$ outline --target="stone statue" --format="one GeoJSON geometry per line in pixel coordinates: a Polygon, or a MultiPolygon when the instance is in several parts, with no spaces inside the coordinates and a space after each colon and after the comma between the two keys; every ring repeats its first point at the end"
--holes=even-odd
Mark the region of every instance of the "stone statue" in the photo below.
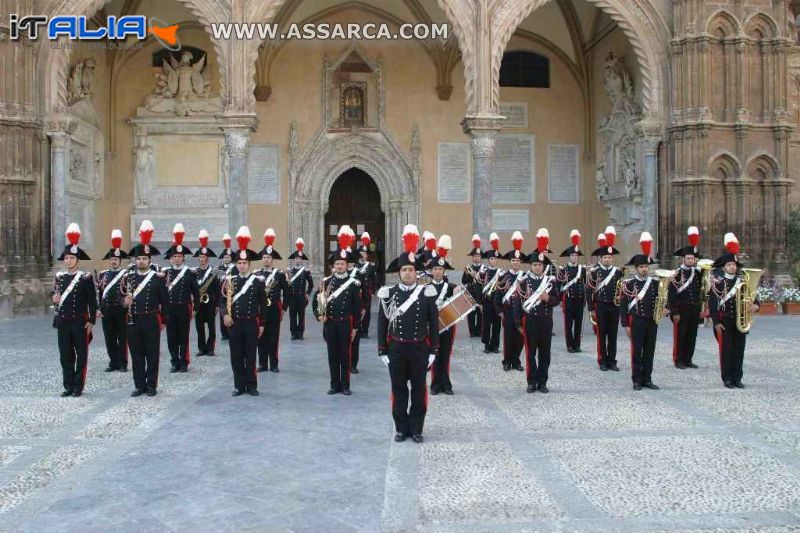
{"type": "Polygon", "coordinates": [[[92,91],[93,76],[95,67],[95,60],[92,58],[88,58],[77,62],[71,69],[67,85],[68,95],[68,104],[72,105],[82,99],[87,97],[91,97],[92,91]]]}
{"type": "Polygon", "coordinates": [[[145,136],[138,136],[138,145],[134,148],[135,166],[135,200],[137,206],[146,206],[146,200],[144,192],[142,189],[142,183],[150,171],[151,163],[151,157],[153,153],[153,148],[147,143],[145,136]]]}
{"type": "Polygon", "coordinates": [[[637,125],[642,120],[641,107],[636,101],[633,82],[625,67],[624,57],[617,57],[610,50],[603,67],[603,85],[611,107],[599,124],[598,163],[596,177],[597,196],[610,211],[610,216],[613,222],[624,227],[635,223],[641,219],[641,210],[642,196],[640,168],[637,158],[637,143],[639,136],[637,125]]]}
{"type": "Polygon", "coordinates": [[[196,113],[214,113],[223,111],[221,99],[210,95],[210,80],[206,71],[205,56],[192,65],[192,53],[184,50],[178,62],[171,54],[162,66],[162,71],[156,74],[156,88],[153,94],[146,99],[145,106],[148,110],[158,113],[173,113],[178,116],[186,116],[196,113]]]}

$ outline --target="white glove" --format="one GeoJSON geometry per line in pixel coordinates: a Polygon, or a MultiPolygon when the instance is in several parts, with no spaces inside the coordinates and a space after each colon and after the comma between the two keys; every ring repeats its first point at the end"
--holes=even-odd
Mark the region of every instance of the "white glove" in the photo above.
{"type": "Polygon", "coordinates": [[[430,354],[428,360],[428,368],[430,368],[434,361],[436,357],[436,355],[434,354],[430,354]]]}
{"type": "Polygon", "coordinates": [[[380,357],[384,364],[388,367],[389,365],[389,359],[388,355],[381,355],[380,357]]]}

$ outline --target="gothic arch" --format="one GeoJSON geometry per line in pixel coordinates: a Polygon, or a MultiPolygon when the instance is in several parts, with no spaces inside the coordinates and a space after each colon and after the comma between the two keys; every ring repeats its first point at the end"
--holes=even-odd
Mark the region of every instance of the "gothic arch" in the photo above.
{"type": "Polygon", "coordinates": [[[721,9],[710,16],[706,25],[706,33],[716,38],[721,31],[725,39],[733,37],[741,32],[741,26],[735,16],[726,10],[721,9]]]}
{"type": "MultiPolygon", "coordinates": [[[[614,0],[586,0],[606,12],[622,29],[634,50],[641,71],[643,111],[648,119],[662,121],[668,115],[668,99],[664,93],[668,89],[669,63],[667,48],[671,36],[667,26],[649,0],[632,0],[628,3],[614,0]]],[[[486,111],[476,109],[475,98],[475,83],[483,82],[491,91],[491,107],[496,110],[499,100],[499,69],[502,56],[512,35],[523,21],[536,9],[549,0],[522,0],[515,2],[489,1],[490,28],[484,31],[491,31],[492,37],[491,54],[491,80],[475,80],[474,66],[481,58],[474,57],[478,52],[474,49],[475,29],[472,20],[478,17],[474,3],[461,0],[437,0],[452,25],[460,46],[465,67],[466,101],[469,112],[486,111]]]]}
{"type": "Polygon", "coordinates": [[[780,167],[778,163],[772,156],[767,153],[760,153],[750,158],[747,163],[746,167],[747,171],[746,175],[750,178],[758,181],[773,180],[780,176],[780,167]]]}
{"type": "Polygon", "coordinates": [[[331,190],[337,178],[350,168],[357,168],[370,175],[377,187],[381,198],[381,209],[385,213],[386,243],[387,258],[399,250],[402,227],[407,223],[417,223],[419,219],[417,196],[418,182],[412,163],[383,132],[371,133],[347,133],[330,135],[323,131],[302,152],[296,163],[291,165],[290,178],[290,242],[302,236],[310,247],[313,268],[317,271],[324,271],[324,260],[327,255],[324,222],[331,190]]]}
{"type": "Polygon", "coordinates": [[[735,155],[727,151],[721,151],[710,158],[708,168],[708,176],[712,178],[719,178],[724,181],[735,180],[739,179],[741,175],[741,165],[735,155]]]}
{"type": "Polygon", "coordinates": [[[744,23],[745,32],[748,36],[759,39],[772,39],[778,36],[779,32],[778,26],[774,19],[767,14],[762,12],[757,12],[750,16],[744,23]]]}
{"type": "MultiPolygon", "coordinates": [[[[39,71],[39,79],[44,80],[40,95],[40,106],[43,115],[49,120],[53,115],[62,113],[67,104],[67,79],[71,53],[70,49],[51,49],[49,40],[41,39],[37,59],[37,67],[39,71]]],[[[230,10],[228,3],[224,0],[175,0],[181,3],[198,18],[199,23],[206,29],[215,51],[220,78],[220,94],[226,95],[229,82],[237,83],[235,80],[229,80],[227,76],[227,51],[223,42],[215,40],[210,34],[210,20],[223,21],[228,19],[230,10]]],[[[111,0],[56,0],[47,15],[54,16],[61,14],[80,15],[91,17],[111,0]]]]}

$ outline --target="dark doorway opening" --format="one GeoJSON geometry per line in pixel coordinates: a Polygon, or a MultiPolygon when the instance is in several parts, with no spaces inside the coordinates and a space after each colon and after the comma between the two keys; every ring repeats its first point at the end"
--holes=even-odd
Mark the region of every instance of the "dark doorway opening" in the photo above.
{"type": "MultiPolygon", "coordinates": [[[[375,261],[379,283],[383,285],[385,277],[385,216],[381,208],[380,192],[373,179],[366,172],[352,167],[340,175],[335,181],[330,193],[328,210],[325,216],[326,256],[338,246],[337,237],[339,228],[343,225],[350,225],[356,233],[358,246],[360,246],[361,233],[366,230],[371,237],[369,261],[375,261]]],[[[330,273],[330,268],[326,264],[326,275],[330,273]]]]}

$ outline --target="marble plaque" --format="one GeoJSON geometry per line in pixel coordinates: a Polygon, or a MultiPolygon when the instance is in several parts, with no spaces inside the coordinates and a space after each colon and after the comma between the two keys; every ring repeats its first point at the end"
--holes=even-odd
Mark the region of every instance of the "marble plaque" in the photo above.
{"type": "MultiPolygon", "coordinates": [[[[81,247],[88,250],[94,250],[94,222],[95,218],[94,201],[89,199],[78,197],[71,194],[66,194],[66,206],[67,220],[77,222],[81,230],[81,247]]],[[[101,244],[98,248],[102,248],[101,244]]]]}
{"type": "Polygon", "coordinates": [[[492,230],[499,233],[503,232],[508,233],[518,230],[524,233],[530,231],[530,219],[529,210],[525,209],[492,209],[492,230]]]}
{"type": "Polygon", "coordinates": [[[579,145],[548,145],[548,203],[566,203],[575,204],[579,203],[579,145]]]}
{"type": "Polygon", "coordinates": [[[534,189],[535,185],[535,164],[534,135],[528,134],[500,134],[496,136],[494,151],[494,162],[492,166],[492,202],[502,204],[531,203],[535,201],[534,189]]]}
{"type": "Polygon", "coordinates": [[[506,117],[503,123],[503,127],[509,127],[528,128],[528,107],[526,102],[500,102],[499,107],[500,109],[499,114],[506,117]]]}
{"type": "Polygon", "coordinates": [[[248,152],[247,167],[247,203],[259,203],[274,204],[280,202],[279,159],[279,145],[269,144],[271,145],[251,145],[248,152]]]}
{"type": "Polygon", "coordinates": [[[219,183],[219,143],[212,141],[170,141],[156,143],[156,183],[158,187],[178,187],[195,186],[216,187],[219,183]]]}
{"type": "MultiPolygon", "coordinates": [[[[228,213],[225,209],[205,209],[201,212],[190,213],[184,212],[150,213],[138,212],[131,216],[131,234],[134,242],[138,242],[138,231],[142,220],[147,219],[153,223],[155,230],[153,238],[153,243],[171,243],[173,238],[172,230],[177,222],[181,222],[186,230],[185,243],[193,252],[197,245],[197,236],[202,228],[209,232],[209,246],[217,252],[222,248],[222,237],[224,233],[230,233],[228,213]]],[[[160,250],[163,254],[165,248],[160,250]]]]}
{"type": "Polygon", "coordinates": [[[469,143],[449,142],[439,142],[438,147],[437,165],[438,171],[438,203],[470,203],[471,175],[470,171],[471,157],[469,143]]]}

